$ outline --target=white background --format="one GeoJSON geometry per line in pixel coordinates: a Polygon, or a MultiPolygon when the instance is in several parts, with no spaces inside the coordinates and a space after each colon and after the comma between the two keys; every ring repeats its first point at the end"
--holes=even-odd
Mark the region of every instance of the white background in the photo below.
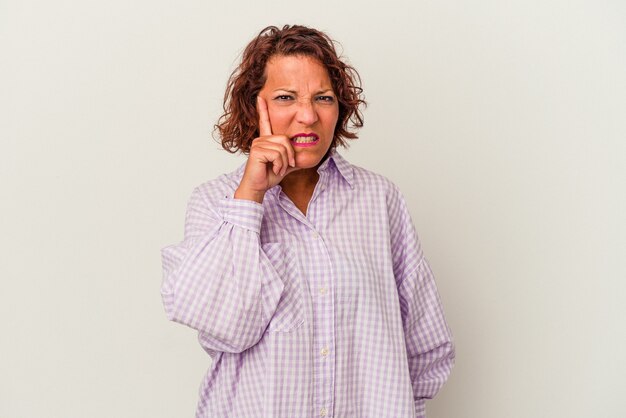
{"type": "Polygon", "coordinates": [[[623,418],[625,409],[626,277],[626,3],[618,0],[390,1],[241,2],[138,0],[82,1],[0,0],[0,418],[190,417],[194,414],[198,387],[210,361],[191,330],[166,320],[160,301],[160,247],[182,240],[184,210],[193,187],[239,165],[244,159],[224,153],[209,135],[220,112],[224,87],[244,45],[267,24],[301,23],[317,27],[341,42],[346,56],[362,75],[368,107],[365,128],[345,156],[354,163],[386,175],[404,191],[426,253],[434,270],[457,347],[457,364],[447,385],[428,406],[429,418],[623,418]]]}

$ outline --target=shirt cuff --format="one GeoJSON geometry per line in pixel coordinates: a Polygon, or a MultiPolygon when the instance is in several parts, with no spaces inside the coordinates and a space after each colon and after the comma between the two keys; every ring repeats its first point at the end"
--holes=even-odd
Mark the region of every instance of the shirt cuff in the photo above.
{"type": "Polygon", "coordinates": [[[415,401],[415,417],[418,418],[426,418],[425,400],[423,399],[419,399],[415,401]]]}
{"type": "Polygon", "coordinates": [[[254,201],[242,199],[236,199],[228,197],[223,197],[219,203],[219,212],[223,220],[253,232],[260,233],[261,225],[263,217],[264,211],[263,205],[254,201]]]}

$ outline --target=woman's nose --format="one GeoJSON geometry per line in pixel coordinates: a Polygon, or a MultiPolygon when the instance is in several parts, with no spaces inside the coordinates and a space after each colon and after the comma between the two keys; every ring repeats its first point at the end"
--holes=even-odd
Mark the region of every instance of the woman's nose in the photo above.
{"type": "Polygon", "coordinates": [[[296,116],[297,122],[307,126],[313,125],[318,120],[318,116],[316,110],[314,106],[311,102],[307,100],[308,101],[303,101],[298,103],[297,115],[296,116]]]}

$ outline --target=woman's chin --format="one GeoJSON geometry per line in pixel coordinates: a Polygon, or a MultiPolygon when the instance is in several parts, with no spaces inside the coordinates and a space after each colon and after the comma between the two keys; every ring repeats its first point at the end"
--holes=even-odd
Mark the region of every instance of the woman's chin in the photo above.
{"type": "Polygon", "coordinates": [[[316,167],[321,163],[322,159],[320,158],[300,158],[296,157],[296,167],[300,169],[311,169],[316,167]]]}
{"type": "Polygon", "coordinates": [[[309,169],[318,167],[324,160],[326,155],[313,154],[305,153],[296,153],[296,167],[302,169],[309,169]]]}

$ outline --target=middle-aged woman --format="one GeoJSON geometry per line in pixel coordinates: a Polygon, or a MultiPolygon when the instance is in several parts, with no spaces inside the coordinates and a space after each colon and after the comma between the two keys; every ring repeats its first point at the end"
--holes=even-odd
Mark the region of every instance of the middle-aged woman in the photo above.
{"type": "Polygon", "coordinates": [[[267,27],[247,45],[240,65],[231,76],[225,97],[225,112],[217,126],[225,150],[247,154],[247,162],[238,169],[201,185],[194,190],[187,211],[184,242],[163,249],[164,280],[161,289],[168,318],[198,330],[200,343],[213,360],[200,389],[197,417],[425,417],[425,399],[433,397],[446,380],[454,362],[454,349],[430,267],[425,259],[404,200],[396,186],[382,176],[350,164],[335,149],[356,136],[349,125],[362,126],[359,74],[337,56],[332,40],[322,32],[302,26],[267,27]]]}

